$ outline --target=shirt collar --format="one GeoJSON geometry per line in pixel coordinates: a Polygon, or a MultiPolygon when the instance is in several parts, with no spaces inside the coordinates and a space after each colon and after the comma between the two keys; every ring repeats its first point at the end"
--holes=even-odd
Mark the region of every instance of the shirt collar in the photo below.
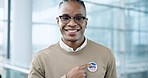
{"type": "Polygon", "coordinates": [[[70,47],[61,40],[63,39],[60,39],[59,43],[61,48],[69,52],[76,52],[82,50],[87,44],[87,38],[85,38],[85,40],[83,44],[75,50],[72,50],[74,49],[70,47]]]}

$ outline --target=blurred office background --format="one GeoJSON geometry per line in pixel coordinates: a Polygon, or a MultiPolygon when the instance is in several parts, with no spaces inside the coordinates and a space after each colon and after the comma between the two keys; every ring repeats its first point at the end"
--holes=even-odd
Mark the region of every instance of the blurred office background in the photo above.
{"type": "MultiPolygon", "coordinates": [[[[89,18],[88,25],[85,35],[90,39],[107,46],[112,49],[116,59],[117,69],[118,78],[148,78],[148,0],[84,0],[86,4],[87,10],[87,17],[89,18]]],[[[27,78],[27,74],[29,70],[30,65],[33,54],[44,48],[45,48],[52,44],[57,42],[61,36],[59,32],[58,26],[57,26],[55,18],[57,15],[57,10],[58,5],[61,0],[0,0],[0,73],[2,76],[2,78],[27,78]]]]}

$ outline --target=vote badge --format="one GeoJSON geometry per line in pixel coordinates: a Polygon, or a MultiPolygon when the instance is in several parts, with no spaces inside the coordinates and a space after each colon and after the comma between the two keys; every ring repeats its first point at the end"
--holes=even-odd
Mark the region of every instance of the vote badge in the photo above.
{"type": "Polygon", "coordinates": [[[96,72],[97,70],[97,64],[94,62],[89,62],[90,66],[86,68],[91,72],[96,72]]]}

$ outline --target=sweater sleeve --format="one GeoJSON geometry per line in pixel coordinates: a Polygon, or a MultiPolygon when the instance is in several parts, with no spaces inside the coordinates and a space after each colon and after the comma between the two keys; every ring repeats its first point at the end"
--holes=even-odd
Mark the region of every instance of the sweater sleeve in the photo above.
{"type": "Polygon", "coordinates": [[[112,53],[113,52],[110,52],[110,56],[109,57],[106,71],[105,78],[117,78],[116,69],[115,57],[114,56],[112,53]]]}
{"type": "Polygon", "coordinates": [[[28,75],[28,78],[45,78],[45,77],[44,73],[43,68],[41,65],[40,60],[39,62],[39,58],[36,54],[33,58],[31,65],[30,71],[28,75]]]}

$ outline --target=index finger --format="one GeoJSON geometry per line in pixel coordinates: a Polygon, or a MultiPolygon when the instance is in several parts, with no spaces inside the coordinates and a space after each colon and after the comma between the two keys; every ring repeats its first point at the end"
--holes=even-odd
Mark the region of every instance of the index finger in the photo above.
{"type": "Polygon", "coordinates": [[[79,69],[85,69],[85,68],[90,66],[90,64],[83,64],[85,65],[81,65],[80,64],[79,69]]]}

